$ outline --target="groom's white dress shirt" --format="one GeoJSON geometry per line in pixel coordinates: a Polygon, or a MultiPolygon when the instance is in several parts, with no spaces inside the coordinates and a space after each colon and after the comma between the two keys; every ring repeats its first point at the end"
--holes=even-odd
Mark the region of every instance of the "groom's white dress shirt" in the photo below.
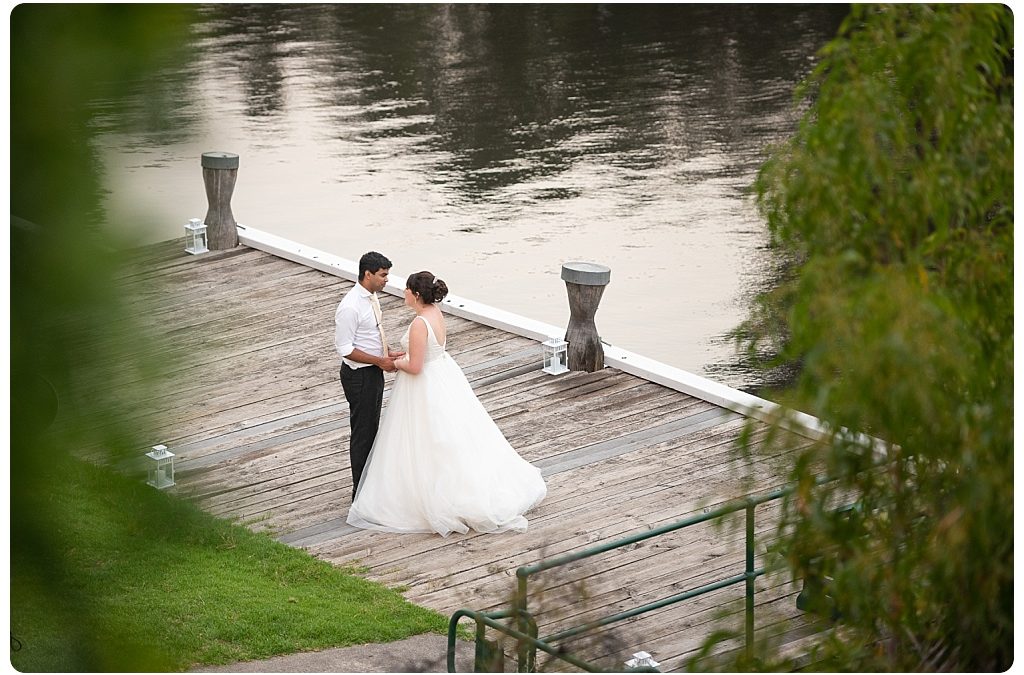
{"type": "Polygon", "coordinates": [[[335,347],[345,363],[354,369],[369,366],[346,358],[356,348],[368,354],[380,356],[385,356],[377,320],[371,304],[371,293],[357,283],[344,297],[337,308],[335,316],[335,347]]]}

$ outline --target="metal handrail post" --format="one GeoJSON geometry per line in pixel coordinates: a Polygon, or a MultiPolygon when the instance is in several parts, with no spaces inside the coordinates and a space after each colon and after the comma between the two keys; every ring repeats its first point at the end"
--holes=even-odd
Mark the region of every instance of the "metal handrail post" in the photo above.
{"type": "Polygon", "coordinates": [[[465,616],[471,616],[476,613],[461,609],[455,612],[449,622],[447,652],[447,672],[452,673],[456,672],[456,636],[458,624],[460,619],[465,616]]]}
{"type": "Polygon", "coordinates": [[[486,662],[488,656],[486,646],[486,626],[477,616],[475,619],[476,627],[474,657],[474,672],[481,672],[490,671],[486,662]]]}
{"type": "Polygon", "coordinates": [[[754,603],[755,585],[754,552],[754,516],[755,504],[751,502],[746,508],[746,609],[745,613],[746,651],[748,657],[752,657],[754,642],[754,603]]]}
{"type": "Polygon", "coordinates": [[[533,638],[534,642],[529,643],[530,647],[528,656],[527,667],[527,671],[531,673],[536,672],[536,642],[539,641],[539,629],[536,621],[531,615],[527,613],[526,618],[528,622],[529,635],[533,638]]]}
{"type": "MultiPolygon", "coordinates": [[[[536,624],[528,614],[527,578],[526,574],[519,574],[517,569],[517,591],[515,616],[517,631],[529,635],[531,622],[533,626],[534,637],[536,635],[536,624]]],[[[517,672],[532,672],[536,647],[520,639],[517,643],[517,672]]]]}

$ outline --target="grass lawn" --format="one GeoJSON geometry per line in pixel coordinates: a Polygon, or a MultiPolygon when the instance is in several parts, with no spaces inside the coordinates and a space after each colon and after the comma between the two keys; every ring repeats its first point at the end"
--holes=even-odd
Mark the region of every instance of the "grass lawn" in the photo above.
{"type": "Polygon", "coordinates": [[[243,527],[218,520],[188,503],[109,470],[86,463],[72,462],[51,494],[38,494],[38,513],[53,529],[27,542],[11,541],[11,636],[21,644],[11,655],[11,665],[23,672],[182,670],[197,664],[221,664],[301,651],[372,642],[386,642],[425,632],[445,633],[448,618],[406,602],[398,592],[360,578],[357,570],[340,569],[243,527]]]}

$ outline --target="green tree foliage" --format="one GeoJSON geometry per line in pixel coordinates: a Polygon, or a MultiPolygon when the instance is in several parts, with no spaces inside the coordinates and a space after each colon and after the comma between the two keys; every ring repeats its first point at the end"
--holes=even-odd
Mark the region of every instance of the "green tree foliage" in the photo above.
{"type": "Polygon", "coordinates": [[[54,495],[67,488],[68,458],[90,447],[112,454],[145,447],[144,430],[124,422],[106,401],[94,394],[96,383],[110,379],[110,364],[119,364],[113,332],[133,334],[129,317],[119,310],[113,282],[117,246],[101,223],[99,182],[91,142],[91,100],[102,97],[116,105],[127,83],[142,81],[183,38],[187,27],[186,8],[151,5],[18,5],[10,14],[11,135],[10,328],[10,484],[12,581],[32,588],[39,606],[12,608],[12,644],[27,650],[40,647],[22,632],[22,613],[45,608],[68,658],[68,670],[159,670],[165,665],[142,647],[110,638],[109,620],[63,580],[72,552],[58,534],[62,525],[78,515],[64,509],[54,495]]]}
{"type": "Polygon", "coordinates": [[[834,579],[821,609],[841,613],[841,625],[816,653],[820,668],[880,670],[937,669],[1004,670],[1013,662],[1013,145],[1012,12],[1000,5],[855,6],[836,38],[822,50],[820,63],[797,95],[809,105],[798,132],[764,164],[757,182],[758,199],[776,244],[793,260],[793,276],[765,299],[748,324],[754,354],[773,344],[780,363],[799,364],[799,375],[783,402],[821,418],[835,433],[798,455],[789,477],[800,487],[784,506],[780,550],[795,578],[823,574],[834,579]],[[884,452],[841,432],[843,428],[882,440],[884,452]],[[815,487],[816,475],[838,476],[838,480],[815,487]],[[854,500],[858,507],[838,514],[834,507],[854,500]]]}

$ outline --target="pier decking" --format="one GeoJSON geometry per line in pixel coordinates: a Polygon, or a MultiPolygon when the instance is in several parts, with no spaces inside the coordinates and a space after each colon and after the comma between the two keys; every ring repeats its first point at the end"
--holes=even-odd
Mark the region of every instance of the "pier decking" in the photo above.
{"type": "MultiPolygon", "coordinates": [[[[230,518],[335,564],[358,566],[369,579],[404,588],[408,600],[447,614],[464,607],[481,610],[504,604],[514,589],[516,567],[683,519],[738,496],[779,487],[783,482],[769,457],[736,458],[733,446],[749,419],[722,406],[611,367],[595,373],[543,374],[539,341],[447,313],[449,352],[465,371],[481,401],[519,454],[544,470],[549,497],[528,515],[530,526],[525,534],[397,535],[357,530],[344,524],[352,490],[348,456],[348,411],[338,378],[339,361],[333,346],[334,310],[352,281],[245,246],[195,257],[185,254],[177,241],[140,250],[124,283],[139,317],[164,338],[159,345],[140,344],[139,349],[162,349],[170,372],[150,399],[135,402],[138,412],[177,456],[177,493],[219,517],[230,518]]],[[[586,563],[541,577],[548,587],[542,597],[530,600],[545,635],[586,618],[618,612],[744,571],[743,531],[706,524],[608,553],[586,563]]],[[[623,638],[606,662],[612,669],[641,649],[652,653],[664,670],[679,669],[714,627],[721,611],[735,613],[726,625],[742,634],[741,583],[613,626],[609,634],[623,638]]],[[[757,633],[794,641],[812,631],[793,604],[798,588],[771,577],[757,579],[757,633]]],[[[386,331],[396,340],[413,316],[398,297],[382,301],[386,331]]],[[[766,504],[758,511],[758,557],[772,529],[775,505],[766,504]]],[[[754,437],[767,433],[765,424],[754,422],[754,437]]]]}

